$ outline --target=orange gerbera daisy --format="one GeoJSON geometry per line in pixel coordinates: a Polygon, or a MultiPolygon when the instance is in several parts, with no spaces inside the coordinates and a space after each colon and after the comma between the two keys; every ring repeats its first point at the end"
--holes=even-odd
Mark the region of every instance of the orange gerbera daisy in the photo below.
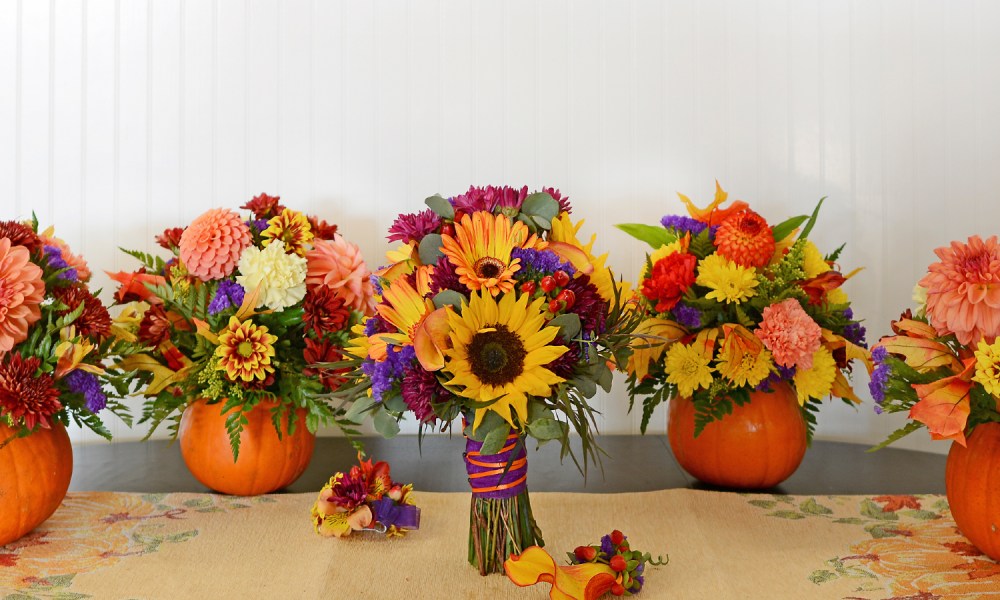
{"type": "Polygon", "coordinates": [[[485,289],[493,296],[514,290],[514,274],[521,269],[520,259],[511,257],[513,248],[532,248],[540,244],[537,236],[530,233],[526,225],[518,220],[513,222],[508,217],[484,212],[478,212],[462,217],[461,221],[455,224],[455,235],[442,234],[442,251],[456,268],[460,282],[473,291],[485,289]]]}
{"type": "Polygon", "coordinates": [[[241,323],[236,317],[232,316],[227,326],[218,336],[219,345],[215,353],[219,360],[218,369],[225,371],[230,380],[248,382],[266,379],[268,374],[275,372],[272,362],[275,352],[273,345],[277,340],[276,336],[269,334],[267,326],[258,326],[248,320],[241,323]]]}
{"type": "Polygon", "coordinates": [[[729,216],[721,223],[714,242],[718,249],[718,253],[741,266],[760,268],[768,265],[775,251],[775,242],[772,232],[772,228],[767,224],[766,220],[753,210],[746,209],[729,216]]]}
{"type": "Polygon", "coordinates": [[[287,253],[293,252],[301,256],[305,256],[308,245],[314,237],[309,219],[303,213],[286,208],[277,215],[268,220],[268,227],[261,234],[263,238],[262,246],[267,247],[273,240],[278,239],[284,241],[287,253]]]}

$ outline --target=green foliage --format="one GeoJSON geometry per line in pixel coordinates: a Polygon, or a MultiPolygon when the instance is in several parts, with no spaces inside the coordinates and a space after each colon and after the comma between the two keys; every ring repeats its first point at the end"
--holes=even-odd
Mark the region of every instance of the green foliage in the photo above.
{"type": "Polygon", "coordinates": [[[661,226],[653,226],[644,224],[632,223],[618,224],[615,227],[636,239],[644,242],[654,249],[658,249],[677,240],[677,235],[669,230],[661,226]]]}

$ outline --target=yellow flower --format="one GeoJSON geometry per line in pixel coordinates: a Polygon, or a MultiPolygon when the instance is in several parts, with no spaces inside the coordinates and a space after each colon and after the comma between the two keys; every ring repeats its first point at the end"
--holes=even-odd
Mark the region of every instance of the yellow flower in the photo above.
{"type": "Polygon", "coordinates": [[[550,249],[572,264],[579,273],[587,274],[603,299],[609,302],[614,302],[615,288],[620,289],[620,297],[625,300],[631,296],[631,286],[629,282],[616,282],[611,272],[605,264],[609,253],[594,257],[592,251],[596,238],[596,234],[592,235],[588,243],[584,244],[579,241],[578,234],[584,223],[583,219],[574,225],[568,213],[562,212],[552,222],[552,227],[549,235],[550,249]]]}
{"type": "Polygon", "coordinates": [[[271,218],[268,222],[268,227],[261,232],[263,248],[269,246],[272,241],[279,240],[285,243],[285,251],[291,252],[304,257],[314,236],[308,219],[303,213],[286,208],[281,213],[271,218]]]}
{"type": "Polygon", "coordinates": [[[719,352],[718,372],[738,386],[755,386],[765,379],[771,372],[773,363],[770,352],[764,348],[763,342],[747,329],[740,325],[726,324],[722,326],[725,336],[719,352]]]}
{"type": "Polygon", "coordinates": [[[674,343],[667,352],[665,362],[667,381],[676,385],[681,396],[690,397],[698,388],[707,388],[712,382],[713,378],[712,373],[714,369],[709,366],[711,355],[706,356],[693,345],[674,343]]]}
{"type": "Polygon", "coordinates": [[[304,298],[306,291],[307,260],[303,256],[285,253],[285,243],[281,240],[275,240],[263,250],[252,246],[243,251],[238,264],[238,268],[241,274],[236,277],[236,281],[249,293],[259,288],[259,294],[255,309],[264,306],[278,311],[294,305],[304,298]]]}
{"type": "Polygon", "coordinates": [[[443,234],[441,250],[453,265],[461,283],[473,291],[484,289],[494,296],[512,291],[514,287],[514,274],[521,269],[520,259],[512,258],[512,249],[534,247],[538,241],[538,237],[530,233],[526,225],[518,220],[513,222],[508,217],[484,212],[476,212],[470,215],[463,216],[460,222],[455,223],[455,236],[443,234]]]}
{"type": "Polygon", "coordinates": [[[991,345],[982,340],[978,342],[978,348],[975,352],[976,364],[975,374],[973,380],[981,384],[988,393],[994,396],[1000,396],[1000,337],[991,345]]]}
{"type": "Polygon", "coordinates": [[[836,363],[831,352],[825,347],[821,346],[814,352],[812,365],[810,369],[797,370],[793,378],[794,385],[800,405],[804,404],[809,398],[821,398],[830,394],[837,374],[836,363]]]}
{"type": "Polygon", "coordinates": [[[712,289],[706,297],[721,302],[738,304],[757,294],[754,288],[759,284],[756,278],[756,270],[752,267],[743,267],[718,254],[713,254],[708,256],[699,263],[698,272],[696,283],[712,289]]]}
{"type": "Polygon", "coordinates": [[[214,353],[219,359],[217,369],[225,371],[230,380],[248,382],[266,379],[268,374],[275,371],[271,363],[275,353],[273,345],[277,340],[276,336],[269,334],[267,326],[258,326],[248,320],[242,323],[233,315],[227,326],[218,336],[219,345],[214,353]]]}
{"type": "Polygon", "coordinates": [[[522,295],[516,299],[514,294],[506,294],[497,302],[486,290],[479,293],[472,293],[468,305],[463,304],[461,314],[450,310],[448,317],[452,347],[448,352],[450,359],[444,369],[453,376],[446,384],[465,388],[458,395],[489,405],[476,409],[473,430],[479,426],[487,411],[492,410],[514,427],[513,414],[517,415],[521,425],[527,422],[528,395],[546,397],[552,394],[551,387],[565,381],[544,366],[564,354],[569,349],[562,345],[550,345],[560,330],[556,327],[546,327],[542,306],[545,298],[539,298],[528,304],[528,295],[522,295]]]}
{"type": "Polygon", "coordinates": [[[384,301],[375,308],[380,316],[397,328],[397,333],[384,333],[373,335],[369,340],[368,352],[370,357],[380,362],[386,359],[387,355],[386,343],[400,346],[412,345],[422,368],[431,371],[439,370],[444,364],[444,351],[448,345],[449,328],[447,315],[448,307],[436,309],[432,301],[426,297],[429,292],[429,271],[419,270],[416,277],[417,289],[410,285],[407,278],[399,278],[383,290],[384,301]]]}
{"type": "Polygon", "coordinates": [[[810,241],[806,241],[803,251],[803,270],[807,279],[813,278],[832,269],[831,268],[817,247],[810,241]]]}

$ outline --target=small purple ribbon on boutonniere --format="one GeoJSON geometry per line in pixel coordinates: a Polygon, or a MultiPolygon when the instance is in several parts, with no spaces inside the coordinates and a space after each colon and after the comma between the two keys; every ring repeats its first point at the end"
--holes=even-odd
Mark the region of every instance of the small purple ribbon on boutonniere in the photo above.
{"type": "Polygon", "coordinates": [[[374,531],[392,537],[404,536],[407,530],[419,529],[420,509],[414,505],[412,484],[401,485],[392,481],[388,464],[384,462],[363,461],[359,452],[359,465],[352,467],[347,473],[337,472],[322,489],[311,511],[314,527],[317,533],[324,536],[345,537],[356,531],[374,531]]]}

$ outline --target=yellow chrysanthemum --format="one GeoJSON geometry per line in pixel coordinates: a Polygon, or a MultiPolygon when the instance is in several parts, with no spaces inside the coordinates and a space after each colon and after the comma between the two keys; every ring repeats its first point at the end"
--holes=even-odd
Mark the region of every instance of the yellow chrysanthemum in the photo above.
{"type": "Polygon", "coordinates": [[[709,366],[712,356],[707,356],[692,345],[674,343],[667,352],[665,362],[667,381],[678,386],[678,390],[681,396],[690,397],[698,388],[706,388],[711,385],[713,368],[709,366]]]}
{"type": "Polygon", "coordinates": [[[797,370],[793,378],[794,385],[800,405],[804,404],[809,398],[821,398],[830,394],[836,377],[837,371],[836,363],[831,352],[825,347],[821,346],[813,354],[812,368],[797,370]]]}
{"type": "Polygon", "coordinates": [[[271,218],[268,222],[268,227],[260,233],[263,239],[262,246],[266,247],[274,240],[283,240],[287,252],[292,252],[301,256],[305,255],[314,236],[308,219],[303,213],[286,208],[281,213],[271,218]]]}
{"type": "Polygon", "coordinates": [[[284,241],[276,240],[262,250],[252,246],[244,250],[239,260],[238,267],[241,274],[236,277],[236,281],[248,292],[260,290],[255,308],[265,307],[276,310],[281,310],[294,305],[301,301],[306,293],[307,260],[303,257],[286,253],[284,241]]]}
{"type": "Polygon", "coordinates": [[[720,349],[717,367],[718,372],[737,386],[755,386],[765,379],[772,371],[773,365],[771,354],[757,337],[743,326],[727,324],[722,326],[725,333],[725,337],[720,349]]]}
{"type": "Polygon", "coordinates": [[[991,345],[982,340],[978,342],[978,348],[975,352],[976,364],[975,373],[973,380],[981,384],[987,393],[996,396],[1000,396],[1000,337],[991,345]]]}
{"type": "Polygon", "coordinates": [[[531,247],[536,245],[538,238],[530,232],[525,224],[519,221],[514,221],[503,215],[495,215],[485,212],[477,212],[463,217],[460,222],[455,223],[455,236],[443,234],[441,250],[455,267],[461,283],[473,291],[484,289],[494,296],[512,291],[515,283],[513,276],[521,268],[520,259],[512,258],[511,253],[514,248],[531,247]]]}
{"type": "Polygon", "coordinates": [[[810,241],[806,241],[803,250],[803,270],[807,279],[811,279],[832,269],[824,259],[819,249],[810,241]]]}
{"type": "Polygon", "coordinates": [[[840,304],[846,304],[850,302],[849,297],[843,289],[839,287],[827,293],[826,300],[829,304],[839,305],[840,304]]]}
{"type": "Polygon", "coordinates": [[[756,295],[755,287],[759,284],[756,278],[756,270],[752,267],[743,267],[718,254],[713,254],[708,256],[699,263],[696,284],[712,289],[705,297],[721,302],[738,304],[756,295]]]}
{"type": "Polygon", "coordinates": [[[234,315],[226,327],[218,336],[219,345],[214,353],[219,359],[217,369],[225,371],[230,380],[248,382],[266,379],[268,374],[275,371],[271,363],[275,353],[273,345],[277,340],[276,336],[269,334],[267,326],[258,326],[248,320],[241,323],[234,315]]]}
{"type": "Polygon", "coordinates": [[[528,395],[543,397],[551,395],[551,387],[565,381],[544,366],[565,354],[568,348],[561,345],[550,345],[560,330],[556,327],[546,327],[542,309],[544,298],[539,298],[528,304],[528,295],[506,294],[497,302],[487,291],[471,294],[468,306],[463,303],[461,314],[450,312],[448,316],[452,347],[447,353],[450,358],[444,369],[453,376],[447,385],[465,388],[458,395],[490,404],[475,411],[473,431],[479,426],[487,411],[494,411],[514,427],[514,413],[522,425],[527,421],[528,395]]]}

